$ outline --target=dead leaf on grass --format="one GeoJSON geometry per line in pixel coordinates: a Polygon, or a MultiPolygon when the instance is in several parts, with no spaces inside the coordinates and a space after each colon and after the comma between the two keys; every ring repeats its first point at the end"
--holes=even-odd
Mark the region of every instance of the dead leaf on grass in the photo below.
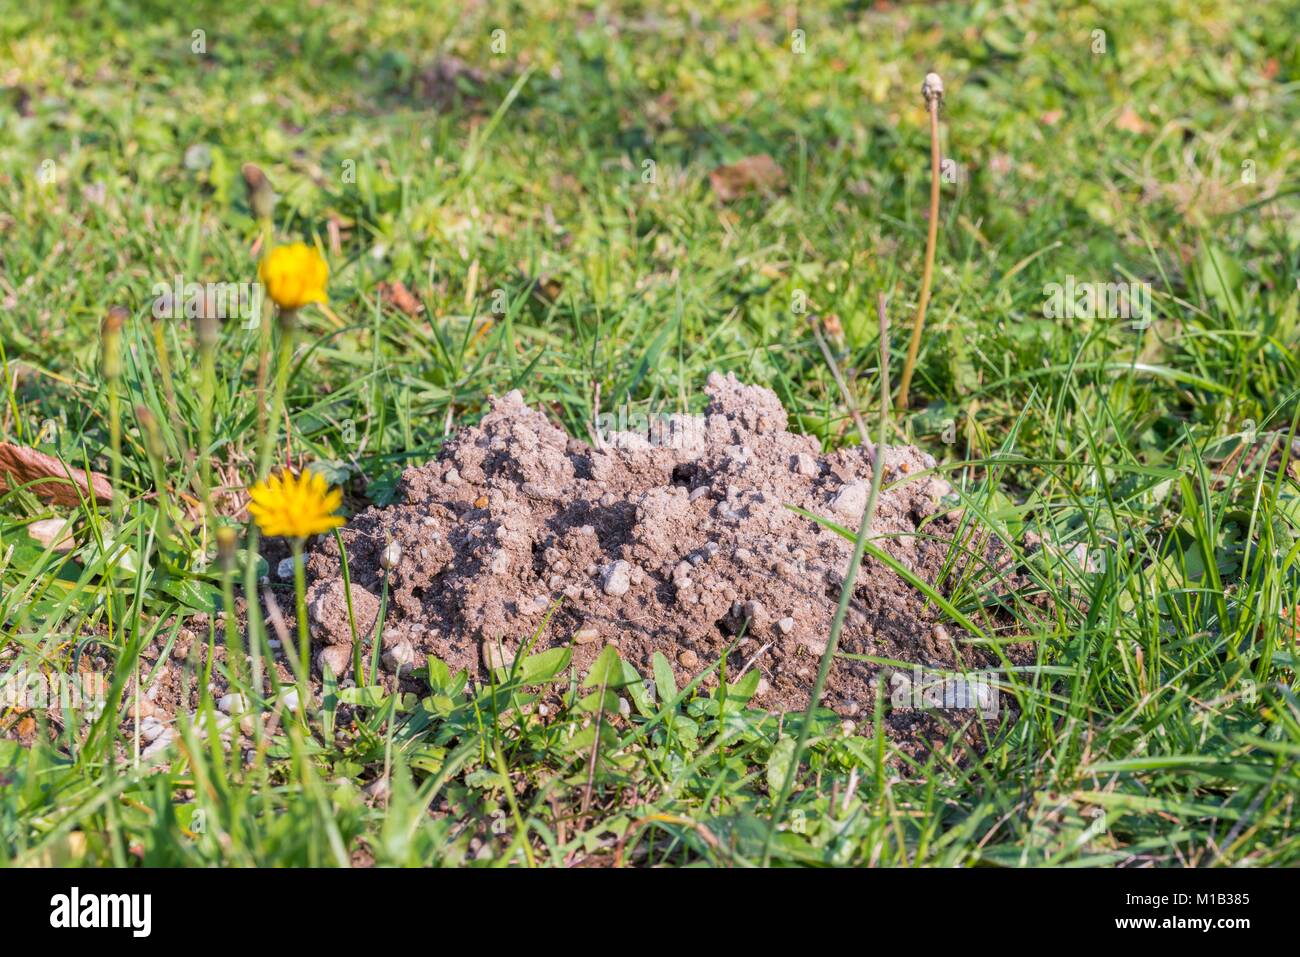
{"type": "Polygon", "coordinates": [[[720,166],[709,173],[710,182],[715,193],[722,202],[730,202],[754,191],[771,192],[785,186],[786,178],[783,170],[769,154],[760,154],[744,158],[732,164],[720,166]]]}
{"type": "MultiPolygon", "coordinates": [[[[107,504],[112,500],[112,489],[107,476],[93,472],[88,476],[84,471],[66,465],[54,457],[36,450],[0,441],[0,490],[6,490],[40,479],[52,478],[72,480],[83,497],[93,496],[96,501],[107,504]]],[[[48,481],[29,486],[30,490],[41,499],[61,505],[72,506],[80,505],[81,500],[76,490],[65,481],[48,481]]]]}
{"type": "Polygon", "coordinates": [[[420,300],[399,280],[381,282],[378,287],[384,300],[390,303],[410,317],[415,317],[421,314],[424,308],[420,300]]]}
{"type": "Polygon", "coordinates": [[[1150,126],[1137,112],[1132,106],[1126,106],[1114,121],[1114,126],[1119,129],[1136,134],[1143,134],[1149,131],[1150,126]]]}

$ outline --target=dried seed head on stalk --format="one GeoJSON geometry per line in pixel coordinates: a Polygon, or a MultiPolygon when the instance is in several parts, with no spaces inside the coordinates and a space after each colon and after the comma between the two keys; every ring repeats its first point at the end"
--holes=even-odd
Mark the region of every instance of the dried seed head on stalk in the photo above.
{"type": "Polygon", "coordinates": [[[944,94],[944,88],[942,79],[937,73],[931,72],[925,76],[922,87],[922,94],[925,101],[928,105],[932,100],[937,100],[942,101],[944,94]]]}

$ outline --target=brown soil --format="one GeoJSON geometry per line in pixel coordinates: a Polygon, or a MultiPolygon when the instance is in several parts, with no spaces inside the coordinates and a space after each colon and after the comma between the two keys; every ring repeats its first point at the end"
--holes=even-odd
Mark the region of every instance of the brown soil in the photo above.
{"type": "MultiPolygon", "coordinates": [[[[713,373],[704,416],[668,416],[656,430],[605,433],[598,449],[569,437],[514,392],[494,400],[484,420],[451,439],[435,462],[405,471],[396,505],[367,508],[344,527],[356,622],[362,632],[374,629],[387,549],[390,596],[381,639],[388,669],[408,673],[433,655],[483,681],[488,665],[507,663],[557,606],[531,651],[572,644],[574,662],[581,671],[610,643],[646,677],[656,650],[672,661],[680,687],[740,638],[727,663],[729,680],[748,665],[763,675],[755,704],[775,710],[803,710],[830,629],[852,543],[786,507],[800,506],[855,530],[866,502],[874,458],[869,448],[849,447],[823,456],[815,439],[787,431],[787,415],[774,393],[713,373]]],[[[948,484],[932,476],[899,482],[934,466],[933,458],[913,447],[886,447],[884,483],[872,529],[881,547],[943,593],[958,574],[997,582],[999,593],[1020,584],[992,537],[968,538],[960,552],[980,557],[944,571],[957,521],[948,512],[948,484]]],[[[867,558],[859,574],[839,650],[939,668],[996,668],[997,658],[939,617],[923,596],[880,562],[867,558]]],[[[307,559],[316,657],[346,671],[351,641],[337,545],[323,536],[307,559]]],[[[837,658],[824,702],[846,717],[870,715],[880,667],[837,658]]],[[[977,713],[895,708],[886,716],[891,736],[926,744],[977,713]]],[[[1013,660],[1027,661],[1027,648],[1010,646],[1013,660]]]]}

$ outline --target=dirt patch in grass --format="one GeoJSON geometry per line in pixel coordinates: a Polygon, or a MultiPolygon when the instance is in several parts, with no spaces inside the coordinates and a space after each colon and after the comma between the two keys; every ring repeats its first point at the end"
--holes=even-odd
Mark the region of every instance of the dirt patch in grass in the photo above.
{"type": "MultiPolygon", "coordinates": [[[[454,436],[434,462],[404,472],[396,504],[361,511],[341,532],[349,558],[353,614],[361,635],[374,631],[386,574],[389,580],[381,646],[388,674],[418,670],[431,654],[481,682],[520,653],[570,644],[580,673],[610,643],[647,678],[656,651],[671,661],[680,687],[725,653],[728,681],[753,668],[762,675],[754,704],[779,711],[804,709],[829,632],[852,542],[789,508],[795,505],[855,530],[867,501],[873,458],[870,448],[848,447],[823,456],[814,438],[788,432],[786,412],[774,393],[714,373],[707,382],[708,406],[703,416],[674,415],[601,432],[597,447],[572,439],[514,392],[494,400],[481,423],[454,436]]],[[[877,544],[920,579],[947,596],[959,581],[990,599],[976,617],[987,632],[1011,625],[990,598],[1023,586],[997,539],[968,526],[957,546],[948,483],[924,472],[936,464],[929,455],[911,446],[885,449],[885,487],[872,526],[877,544]]],[[[840,652],[942,669],[998,667],[998,656],[940,618],[936,608],[886,564],[868,556],[861,570],[841,639],[840,652]]],[[[307,558],[316,668],[327,659],[336,672],[349,673],[352,639],[337,544],[322,537],[307,558]]],[[[870,716],[879,680],[887,703],[907,689],[911,671],[840,657],[833,665],[824,702],[849,719],[870,716]]],[[[926,743],[969,721],[972,744],[979,737],[975,709],[910,707],[889,708],[886,721],[892,736],[926,743]]],[[[1003,651],[1018,663],[1029,659],[1027,647],[1011,645],[1003,651]]],[[[989,714],[998,701],[968,699],[989,714]]]]}

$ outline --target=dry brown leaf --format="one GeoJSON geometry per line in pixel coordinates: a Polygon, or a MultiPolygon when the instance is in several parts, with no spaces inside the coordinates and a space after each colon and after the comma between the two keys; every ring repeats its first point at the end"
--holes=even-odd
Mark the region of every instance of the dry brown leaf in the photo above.
{"type": "MultiPolygon", "coordinates": [[[[93,472],[88,477],[84,471],[66,465],[55,458],[39,451],[0,441],[0,491],[43,478],[71,479],[85,498],[93,495],[96,501],[107,504],[112,500],[112,488],[107,476],[93,472]]],[[[76,490],[65,481],[49,481],[30,486],[30,490],[41,499],[61,505],[76,506],[81,501],[76,490]]]]}
{"type": "Polygon", "coordinates": [[[1136,134],[1142,134],[1148,132],[1150,127],[1131,106],[1126,106],[1121,112],[1114,122],[1116,128],[1136,134]]]}
{"type": "Polygon", "coordinates": [[[713,190],[720,200],[727,202],[737,199],[752,191],[770,192],[785,186],[786,178],[783,170],[769,154],[760,154],[746,157],[733,164],[720,166],[710,172],[709,177],[713,190]]]}
{"type": "Polygon", "coordinates": [[[380,282],[378,287],[384,300],[390,303],[409,316],[414,317],[418,316],[424,309],[423,305],[417,297],[409,291],[401,280],[380,282]]]}

